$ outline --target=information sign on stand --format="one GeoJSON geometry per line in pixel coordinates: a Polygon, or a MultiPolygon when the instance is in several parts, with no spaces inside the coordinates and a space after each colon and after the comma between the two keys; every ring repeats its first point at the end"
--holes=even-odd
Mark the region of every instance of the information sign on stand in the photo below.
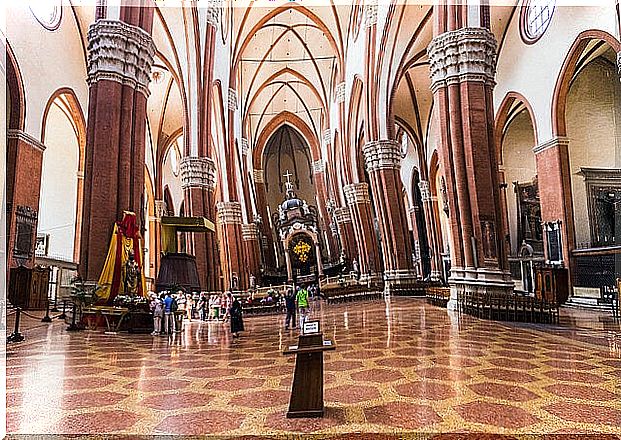
{"type": "Polygon", "coordinates": [[[296,354],[296,362],[289,408],[286,418],[323,417],[324,413],[323,390],[323,351],[334,350],[336,347],[332,340],[324,340],[321,332],[319,321],[309,321],[304,323],[297,345],[291,345],[282,354],[296,354]]]}

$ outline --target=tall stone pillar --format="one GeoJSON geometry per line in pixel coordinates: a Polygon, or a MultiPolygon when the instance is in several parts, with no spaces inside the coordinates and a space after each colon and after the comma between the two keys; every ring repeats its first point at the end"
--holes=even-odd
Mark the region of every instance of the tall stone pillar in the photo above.
{"type": "Polygon", "coordinates": [[[344,193],[351,213],[352,221],[359,260],[360,272],[364,277],[378,275],[382,272],[381,263],[378,250],[378,242],[373,221],[373,217],[369,192],[369,185],[366,183],[354,183],[343,187],[344,193]]]}
{"type": "Polygon", "coordinates": [[[6,180],[7,202],[6,208],[7,216],[7,269],[21,265],[30,268],[34,266],[36,236],[38,217],[43,157],[45,146],[33,137],[20,130],[7,130],[7,171],[6,180]]]}
{"type": "Polygon", "coordinates": [[[384,265],[384,277],[386,294],[398,288],[405,288],[415,282],[416,278],[412,256],[412,249],[407,219],[407,214],[402,195],[403,188],[400,175],[401,147],[400,143],[394,140],[381,140],[369,142],[365,145],[363,151],[367,170],[369,174],[371,191],[378,216],[384,265]]]}
{"type": "Polygon", "coordinates": [[[218,202],[217,207],[218,227],[220,231],[221,262],[223,279],[223,289],[228,290],[236,287],[239,290],[246,290],[248,283],[248,266],[244,258],[244,249],[242,237],[242,208],[240,202],[218,202]]]}
{"type": "Polygon", "coordinates": [[[351,263],[353,260],[358,258],[357,252],[354,232],[351,215],[350,211],[348,207],[343,207],[334,209],[334,218],[337,225],[341,243],[341,252],[345,259],[351,263]]]}
{"type": "Polygon", "coordinates": [[[326,165],[325,160],[321,159],[313,163],[314,183],[319,202],[318,211],[319,209],[321,221],[320,226],[321,231],[326,233],[324,239],[327,252],[330,260],[335,261],[339,259],[338,250],[338,245],[334,236],[331,232],[330,223],[330,216],[327,209],[327,203],[328,197],[325,176],[326,165]]]}
{"type": "Polygon", "coordinates": [[[419,188],[421,192],[421,197],[423,205],[424,219],[427,226],[428,244],[429,244],[431,269],[431,281],[440,281],[442,272],[442,265],[440,235],[439,223],[434,205],[434,201],[431,192],[429,181],[421,180],[419,183],[419,188]]]}
{"type": "Polygon", "coordinates": [[[97,280],[103,267],[114,223],[122,218],[123,211],[134,211],[139,224],[142,220],[144,184],[145,150],[148,87],[155,48],[150,32],[153,14],[139,14],[142,27],[115,20],[99,19],[88,30],[89,51],[88,66],[89,101],[85,169],[83,219],[81,238],[80,274],[87,281],[97,280]]]}
{"type": "MultiPolygon", "coordinates": [[[[212,159],[205,157],[186,157],[182,159],[180,166],[182,185],[186,210],[186,215],[196,217],[205,217],[214,222],[215,206],[214,194],[215,186],[215,165],[212,159]]],[[[195,256],[202,290],[209,291],[219,290],[216,267],[219,263],[214,232],[206,233],[193,233],[188,247],[189,251],[195,256]]]]}
{"type": "Polygon", "coordinates": [[[244,244],[244,248],[249,276],[253,275],[256,280],[260,280],[261,276],[260,270],[261,258],[260,254],[261,250],[260,248],[261,244],[259,238],[259,232],[255,223],[251,223],[249,224],[242,224],[242,237],[244,244]]]}
{"type": "MultiPolygon", "coordinates": [[[[569,268],[571,264],[570,253],[575,247],[574,222],[571,183],[570,176],[571,176],[568,145],[570,141],[566,138],[557,137],[537,146],[533,150],[535,154],[542,219],[542,223],[555,223],[560,226],[561,247],[564,265],[569,268]]],[[[546,259],[551,258],[548,254],[547,237],[544,232],[544,251],[546,259]]]]}
{"type": "Polygon", "coordinates": [[[255,184],[257,208],[262,221],[260,225],[260,229],[265,239],[265,243],[262,243],[264,260],[263,263],[266,268],[276,269],[276,253],[274,243],[274,238],[268,211],[267,194],[264,178],[264,171],[256,168],[253,172],[253,179],[255,184]]]}
{"type": "Polygon", "coordinates": [[[492,291],[506,293],[512,292],[513,284],[510,279],[506,252],[503,242],[504,233],[501,210],[499,177],[494,132],[493,94],[496,60],[496,40],[490,30],[483,28],[462,28],[442,33],[434,38],[428,48],[431,67],[432,90],[440,119],[440,152],[446,176],[452,243],[451,249],[452,265],[449,281],[452,291],[449,308],[456,308],[458,294],[465,291],[492,291]]]}

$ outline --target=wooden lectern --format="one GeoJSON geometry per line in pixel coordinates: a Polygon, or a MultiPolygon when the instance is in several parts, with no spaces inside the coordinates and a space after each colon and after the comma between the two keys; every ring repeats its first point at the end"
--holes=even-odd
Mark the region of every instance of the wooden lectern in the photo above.
{"type": "Polygon", "coordinates": [[[283,354],[296,354],[296,362],[289,407],[286,418],[324,417],[323,387],[323,352],[329,350],[335,350],[335,346],[332,340],[323,341],[323,335],[319,331],[319,322],[308,322],[304,324],[303,333],[299,337],[298,345],[289,347],[283,354]]]}

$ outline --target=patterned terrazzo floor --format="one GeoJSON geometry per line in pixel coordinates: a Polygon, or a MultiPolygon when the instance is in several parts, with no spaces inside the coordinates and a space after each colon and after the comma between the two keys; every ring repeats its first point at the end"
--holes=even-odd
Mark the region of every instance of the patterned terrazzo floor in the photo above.
{"type": "Polygon", "coordinates": [[[577,329],[519,324],[503,324],[454,315],[418,299],[394,298],[390,300],[317,307],[313,315],[321,319],[325,336],[334,339],[338,349],[325,355],[325,400],[327,411],[325,419],[285,419],[295,359],[281,355],[282,349],[296,342],[296,333],[282,329],[283,316],[245,317],[246,331],[238,341],[231,338],[226,325],[193,321],[170,344],[167,338],[141,335],[106,335],[96,332],[67,333],[61,322],[32,333],[24,344],[9,345],[7,355],[7,432],[23,434],[178,434],[275,435],[291,433],[394,433],[482,432],[506,434],[589,433],[621,433],[621,334],[615,326],[604,329],[577,329]]]}

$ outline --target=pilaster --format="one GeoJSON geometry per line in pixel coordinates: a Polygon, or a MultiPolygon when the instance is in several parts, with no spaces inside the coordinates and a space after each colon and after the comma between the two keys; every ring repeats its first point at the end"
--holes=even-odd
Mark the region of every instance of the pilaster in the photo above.
{"type": "Polygon", "coordinates": [[[373,274],[377,275],[381,270],[380,259],[378,253],[378,243],[374,225],[369,190],[369,185],[366,183],[354,183],[343,187],[346,200],[351,212],[353,226],[359,258],[360,274],[373,274]]]}
{"type": "Polygon", "coordinates": [[[402,195],[403,188],[400,175],[401,159],[401,145],[397,140],[386,139],[369,142],[363,148],[366,168],[369,174],[370,182],[370,187],[379,224],[384,265],[384,276],[386,292],[389,293],[396,289],[406,288],[407,284],[412,283],[416,278],[412,256],[411,242],[407,220],[407,214],[402,195]]]}
{"type": "Polygon", "coordinates": [[[494,136],[494,121],[493,88],[495,84],[497,42],[491,31],[485,28],[462,28],[437,35],[428,46],[432,87],[440,118],[440,154],[445,174],[450,212],[452,268],[449,280],[454,295],[449,302],[449,309],[457,306],[457,293],[466,290],[511,292],[513,288],[508,272],[508,264],[504,239],[504,224],[502,220],[499,177],[494,136]]]}
{"type": "Polygon", "coordinates": [[[86,138],[84,192],[80,248],[80,273],[86,281],[94,281],[98,279],[104,264],[114,223],[121,219],[124,211],[134,212],[141,228],[143,206],[145,149],[148,87],[155,53],[155,45],[148,29],[152,28],[152,15],[144,14],[140,19],[140,27],[123,21],[100,19],[91,25],[88,31],[88,58],[87,81],[89,85],[89,101],[87,134],[86,138]]]}

